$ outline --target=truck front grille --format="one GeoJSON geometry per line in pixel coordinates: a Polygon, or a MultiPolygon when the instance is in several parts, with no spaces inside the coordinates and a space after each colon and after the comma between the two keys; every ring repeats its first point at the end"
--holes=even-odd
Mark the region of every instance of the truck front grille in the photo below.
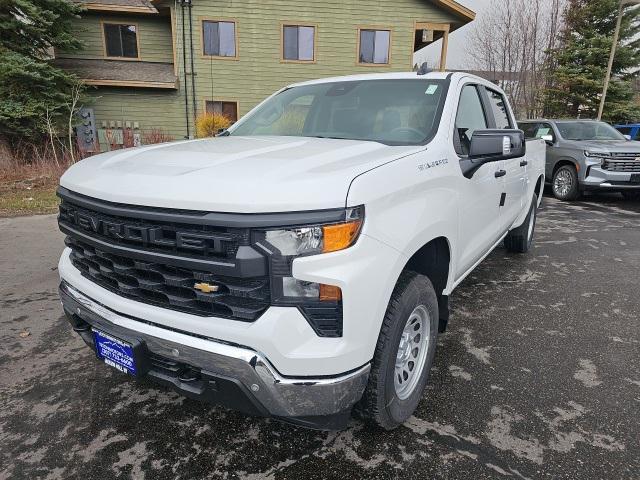
{"type": "Polygon", "coordinates": [[[215,316],[247,321],[254,321],[266,310],[270,302],[269,281],[267,277],[247,279],[225,277],[164,264],[142,261],[110,253],[67,236],[66,243],[72,250],[70,258],[73,265],[86,277],[102,287],[126,298],[166,308],[203,316],[215,316]],[[195,285],[202,282],[208,283],[218,288],[217,292],[205,293],[195,289],[195,285]]]}
{"type": "Polygon", "coordinates": [[[215,316],[250,322],[256,320],[271,304],[270,284],[266,258],[251,247],[250,230],[245,228],[221,226],[210,220],[206,212],[171,210],[117,204],[83,196],[60,188],[59,195],[62,199],[58,221],[60,228],[67,236],[65,242],[71,249],[70,260],[85,278],[120,296],[148,304],[201,316],[215,316]]]}
{"type": "Polygon", "coordinates": [[[640,152],[635,153],[613,153],[603,158],[602,168],[609,171],[624,172],[640,172],[640,152]]]}

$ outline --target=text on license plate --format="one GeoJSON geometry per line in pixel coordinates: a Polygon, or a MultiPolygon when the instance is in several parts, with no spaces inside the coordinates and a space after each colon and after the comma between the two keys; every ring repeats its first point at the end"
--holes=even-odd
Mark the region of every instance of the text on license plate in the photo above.
{"type": "Polygon", "coordinates": [[[136,368],[133,350],[131,345],[104,332],[97,330],[93,330],[97,356],[107,364],[125,373],[136,375],[136,368]]]}

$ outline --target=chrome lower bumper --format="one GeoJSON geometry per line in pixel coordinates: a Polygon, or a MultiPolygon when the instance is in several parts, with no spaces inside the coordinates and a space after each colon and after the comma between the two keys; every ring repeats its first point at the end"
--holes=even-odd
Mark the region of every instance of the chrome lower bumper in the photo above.
{"type": "MultiPolygon", "coordinates": [[[[59,290],[65,313],[71,317],[76,317],[89,326],[83,330],[75,328],[92,347],[90,328],[97,328],[124,339],[134,339],[144,343],[148,351],[155,355],[180,362],[205,372],[212,377],[232,379],[242,385],[242,390],[252,397],[260,412],[311,427],[318,427],[312,417],[334,416],[347,417],[354,404],[361,398],[368,380],[370,365],[366,365],[354,371],[330,378],[293,378],[281,376],[263,355],[248,348],[161,327],[144,320],[121,315],[94,301],[63,281],[59,290]]],[[[188,383],[174,378],[171,382],[179,391],[183,387],[188,392],[188,383]]],[[[72,325],[75,319],[70,318],[72,325]]]]}

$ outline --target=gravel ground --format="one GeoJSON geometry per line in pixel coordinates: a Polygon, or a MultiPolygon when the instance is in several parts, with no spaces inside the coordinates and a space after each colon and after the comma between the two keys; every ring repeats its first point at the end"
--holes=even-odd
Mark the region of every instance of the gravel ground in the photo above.
{"type": "Polygon", "coordinates": [[[435,366],[424,398],[413,418],[393,432],[381,432],[353,421],[348,430],[336,434],[310,431],[201,404],[144,381],[137,382],[99,363],[63,319],[57,295],[57,259],[63,243],[52,215],[0,220],[0,479],[63,478],[102,479],[113,478],[273,478],[277,479],[380,478],[467,478],[640,479],[640,274],[640,206],[611,196],[567,205],[545,197],[532,254],[516,257],[498,248],[453,294],[450,330],[440,337],[435,366]]]}

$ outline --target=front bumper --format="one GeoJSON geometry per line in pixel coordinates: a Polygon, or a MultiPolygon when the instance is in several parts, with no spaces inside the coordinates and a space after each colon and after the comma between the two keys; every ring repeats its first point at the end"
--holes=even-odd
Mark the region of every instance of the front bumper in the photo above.
{"type": "Polygon", "coordinates": [[[74,329],[90,347],[94,349],[92,328],[97,328],[129,342],[139,342],[144,345],[145,355],[150,365],[147,375],[157,382],[167,385],[190,397],[221,404],[230,408],[252,414],[274,417],[307,427],[333,430],[345,427],[354,404],[361,398],[368,380],[370,364],[337,376],[313,378],[303,377],[297,378],[283,377],[262,354],[248,348],[173,329],[164,328],[152,323],[120,314],[96,302],[63,281],[60,287],[60,295],[63,307],[74,329]]]}
{"type": "Polygon", "coordinates": [[[640,182],[636,181],[632,181],[632,174],[634,179],[640,174],[640,170],[636,173],[605,170],[599,166],[588,166],[585,177],[582,182],[583,188],[589,190],[601,189],[606,190],[640,190],[640,182]]]}

